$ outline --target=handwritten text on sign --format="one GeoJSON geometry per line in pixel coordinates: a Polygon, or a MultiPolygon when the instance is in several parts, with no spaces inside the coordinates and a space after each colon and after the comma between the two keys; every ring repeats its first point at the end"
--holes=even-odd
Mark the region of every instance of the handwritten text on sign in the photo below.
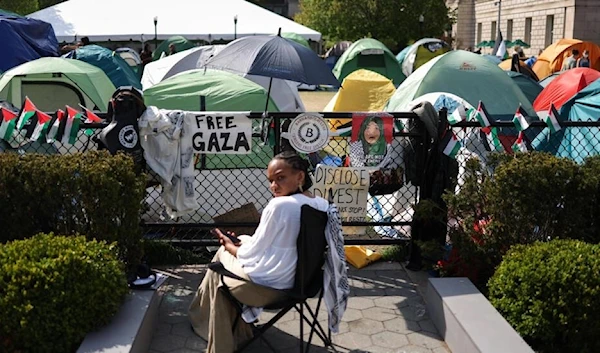
{"type": "MultiPolygon", "coordinates": [[[[333,202],[337,205],[342,222],[364,222],[366,213],[368,189],[370,180],[368,168],[333,167],[318,165],[315,171],[315,182],[313,190],[315,195],[328,199],[330,188],[333,198],[333,202]]],[[[344,234],[363,234],[365,231],[365,227],[344,227],[344,234]]]]}
{"type": "Polygon", "coordinates": [[[195,122],[191,124],[194,130],[190,135],[192,136],[194,152],[198,153],[217,154],[251,154],[252,128],[251,120],[245,114],[233,113],[194,113],[195,122]]]}

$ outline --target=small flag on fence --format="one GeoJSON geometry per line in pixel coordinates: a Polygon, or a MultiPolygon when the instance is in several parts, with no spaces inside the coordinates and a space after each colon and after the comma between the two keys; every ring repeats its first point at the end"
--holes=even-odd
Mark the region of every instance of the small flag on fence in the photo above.
{"type": "Polygon", "coordinates": [[[21,130],[27,123],[36,113],[37,109],[30,99],[26,96],[25,99],[23,106],[19,115],[19,119],[17,123],[17,130],[21,130]]]}
{"type": "Polygon", "coordinates": [[[555,133],[562,129],[558,121],[559,114],[556,110],[552,102],[549,110],[548,114],[544,119],[547,125],[551,132],[551,133],[555,133]]]}
{"type": "Polygon", "coordinates": [[[522,107],[520,104],[514,116],[513,121],[513,122],[515,126],[519,131],[523,131],[527,129],[529,127],[529,123],[527,120],[526,115],[527,115],[525,111],[522,107]]]}
{"type": "Polygon", "coordinates": [[[446,133],[440,145],[442,148],[442,152],[446,155],[456,160],[456,156],[462,146],[462,145],[453,132],[450,130],[446,132],[446,133]]]}
{"type": "Polygon", "coordinates": [[[34,128],[29,128],[26,137],[31,141],[45,141],[47,132],[52,118],[51,116],[40,111],[36,111],[36,120],[35,124],[30,125],[34,128]],[[32,130],[30,135],[29,130],[32,130]]]}
{"type": "Polygon", "coordinates": [[[522,130],[521,132],[519,132],[518,136],[515,142],[512,146],[512,149],[515,153],[520,152],[527,152],[528,150],[526,143],[524,139],[524,134],[522,130]]]}
{"type": "Polygon", "coordinates": [[[467,116],[465,110],[464,106],[460,103],[455,109],[448,119],[448,122],[452,125],[453,125],[462,121],[466,119],[467,116]]]}
{"type": "MultiPolygon", "coordinates": [[[[55,118],[50,129],[50,130],[47,135],[47,140],[46,138],[47,143],[52,143],[61,137],[59,134],[59,130],[60,124],[62,124],[64,120],[65,114],[63,110],[60,109],[55,112],[55,118]]],[[[63,130],[64,132],[64,127],[63,130]]]]}
{"type": "Polygon", "coordinates": [[[498,129],[495,127],[486,127],[488,128],[483,128],[481,129],[481,133],[485,135],[484,138],[488,145],[488,149],[491,151],[501,152],[505,150],[504,149],[500,140],[498,136],[498,129]]]}
{"type": "Polygon", "coordinates": [[[16,126],[18,115],[4,108],[0,107],[0,114],[1,118],[0,125],[0,138],[8,142],[13,136],[14,131],[16,126]]]}
{"type": "MultiPolygon", "coordinates": [[[[103,121],[100,117],[98,117],[95,113],[88,109],[84,106],[80,104],[79,105],[83,110],[83,114],[82,112],[83,117],[85,117],[84,123],[99,123],[103,121]]],[[[84,133],[88,136],[94,135],[93,134],[93,129],[84,129],[84,133]]]]}
{"type": "MultiPolygon", "coordinates": [[[[66,122],[64,132],[62,136],[61,142],[64,144],[68,143],[72,145],[76,143],[82,113],[79,112],[69,106],[66,106],[66,122]]],[[[60,133],[60,127],[59,130],[60,133]]]]}
{"type": "Polygon", "coordinates": [[[487,112],[482,101],[479,101],[479,104],[477,109],[475,113],[474,114],[476,119],[480,124],[483,127],[487,127],[491,125],[492,120],[490,116],[487,112]]]}

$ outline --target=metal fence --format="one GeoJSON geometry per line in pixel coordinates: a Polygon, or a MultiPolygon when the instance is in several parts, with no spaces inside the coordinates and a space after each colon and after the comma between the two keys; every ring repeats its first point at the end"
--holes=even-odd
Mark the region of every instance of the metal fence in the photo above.
{"type": "MultiPolygon", "coordinates": [[[[289,146],[281,135],[286,126],[299,113],[272,113],[265,119],[261,113],[250,113],[253,124],[253,153],[246,155],[198,155],[195,160],[196,188],[200,208],[193,213],[176,219],[170,219],[165,213],[159,184],[149,181],[142,226],[146,238],[199,245],[215,245],[215,241],[208,231],[212,228],[219,227],[241,232],[256,227],[258,214],[272,198],[265,172],[266,166],[272,157],[289,146]],[[237,217],[222,219],[218,217],[234,209],[240,209],[237,217]],[[263,129],[265,120],[269,122],[271,135],[266,137],[263,129]]],[[[421,124],[414,113],[391,113],[402,128],[395,130],[392,146],[394,156],[405,169],[416,169],[422,181],[418,186],[406,178],[402,187],[388,195],[369,196],[365,222],[344,222],[343,226],[366,226],[365,235],[346,237],[346,244],[393,244],[409,240],[412,217],[412,207],[419,198],[431,197],[432,192],[439,194],[439,188],[459,192],[465,164],[469,158],[476,157],[485,163],[488,153],[496,151],[515,153],[512,149],[518,136],[518,132],[512,122],[494,122],[486,131],[476,122],[462,122],[450,127],[464,147],[454,160],[442,154],[441,138],[448,128],[445,110],[441,110],[437,139],[421,124]],[[439,178],[445,178],[451,182],[439,184],[439,178]]],[[[581,162],[586,156],[600,154],[600,121],[577,121],[561,122],[562,130],[548,135],[545,123],[535,120],[523,134],[525,146],[530,150],[536,149],[546,151],[581,162]]],[[[65,153],[81,152],[98,148],[95,139],[104,124],[82,124],[78,140],[74,145],[32,143],[16,149],[20,152],[65,153]]],[[[339,164],[348,156],[348,137],[331,137],[328,145],[321,153],[307,156],[313,167],[325,157],[339,164]]],[[[327,120],[352,119],[352,113],[319,113],[327,120]]],[[[10,149],[3,141],[0,147],[10,149]]]]}

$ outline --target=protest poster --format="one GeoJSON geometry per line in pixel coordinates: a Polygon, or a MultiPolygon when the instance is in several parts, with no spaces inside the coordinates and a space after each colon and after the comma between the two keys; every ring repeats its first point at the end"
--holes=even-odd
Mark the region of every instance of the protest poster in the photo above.
{"type": "Polygon", "coordinates": [[[242,113],[212,112],[192,112],[193,118],[186,124],[189,129],[194,153],[211,154],[248,154],[252,152],[251,146],[252,140],[252,125],[251,121],[246,114],[242,113]]]}
{"type": "MultiPolygon", "coordinates": [[[[338,208],[342,222],[365,222],[368,192],[370,180],[369,172],[369,168],[341,167],[335,167],[322,165],[318,165],[314,174],[314,180],[313,193],[318,196],[328,199],[330,190],[334,202],[338,208]]],[[[366,227],[362,226],[344,226],[343,229],[344,234],[349,234],[356,235],[365,233],[366,227]]]]}

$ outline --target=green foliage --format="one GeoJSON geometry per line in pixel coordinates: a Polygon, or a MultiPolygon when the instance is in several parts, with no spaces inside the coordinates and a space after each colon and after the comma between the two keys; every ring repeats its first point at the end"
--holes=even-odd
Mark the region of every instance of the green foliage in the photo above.
{"type": "Polygon", "coordinates": [[[123,154],[111,156],[107,151],[68,155],[0,154],[0,204],[5,206],[0,214],[0,242],[26,238],[40,232],[70,235],[84,234],[90,239],[105,240],[109,242],[117,241],[119,245],[119,255],[130,266],[135,267],[142,257],[140,219],[140,214],[145,192],[145,176],[134,173],[134,164],[131,158],[123,154]]]}
{"type": "Polygon", "coordinates": [[[37,11],[60,3],[66,0],[2,0],[0,3],[0,9],[11,11],[21,15],[27,15],[37,11]]]}
{"type": "Polygon", "coordinates": [[[117,259],[117,248],[115,243],[108,245],[104,242],[88,241],[82,236],[75,237],[55,236],[51,234],[39,234],[31,238],[0,244],[0,325],[0,352],[74,352],[86,334],[108,323],[111,318],[118,310],[128,290],[122,262],[117,259]]]}
{"type": "Polygon", "coordinates": [[[584,177],[585,200],[582,200],[582,204],[586,207],[586,213],[582,216],[588,221],[587,229],[583,235],[584,239],[585,240],[592,243],[600,243],[600,156],[594,156],[586,159],[584,163],[581,167],[584,177]]]}
{"type": "Polygon", "coordinates": [[[408,253],[406,245],[392,245],[394,246],[389,246],[381,250],[382,260],[387,261],[394,261],[401,262],[405,261],[408,253]]]}
{"type": "Polygon", "coordinates": [[[173,265],[196,264],[205,264],[210,262],[212,255],[207,251],[200,253],[174,246],[168,242],[152,240],[144,240],[143,242],[144,254],[146,262],[152,266],[173,265]]]}
{"type": "Polygon", "coordinates": [[[489,297],[491,302],[506,319],[535,350],[544,353],[574,352],[583,353],[600,351],[600,340],[596,337],[600,331],[600,267],[600,246],[573,240],[555,240],[545,243],[539,242],[529,246],[519,245],[512,247],[489,282],[489,297]]]}
{"type": "Polygon", "coordinates": [[[465,182],[459,194],[449,194],[445,195],[451,217],[458,220],[458,224],[451,229],[451,240],[459,255],[458,261],[461,268],[467,266],[476,267],[479,273],[471,279],[481,288],[501,261],[503,256],[512,245],[532,243],[536,241],[545,241],[557,238],[584,238],[590,231],[586,218],[587,206],[585,199],[584,174],[579,166],[570,160],[538,152],[534,152],[513,156],[497,156],[492,158],[490,165],[494,167],[493,178],[490,171],[483,168],[477,159],[469,160],[466,166],[465,182]]]}
{"type": "Polygon", "coordinates": [[[408,0],[301,0],[300,5],[300,13],[296,16],[295,20],[322,33],[329,46],[341,40],[355,41],[365,37],[369,37],[377,39],[393,50],[398,50],[398,46],[408,43],[410,39],[418,39],[431,36],[440,36],[451,23],[445,2],[440,0],[422,0],[417,2],[408,0]],[[419,23],[419,17],[422,13],[424,17],[422,30],[419,23]]]}

